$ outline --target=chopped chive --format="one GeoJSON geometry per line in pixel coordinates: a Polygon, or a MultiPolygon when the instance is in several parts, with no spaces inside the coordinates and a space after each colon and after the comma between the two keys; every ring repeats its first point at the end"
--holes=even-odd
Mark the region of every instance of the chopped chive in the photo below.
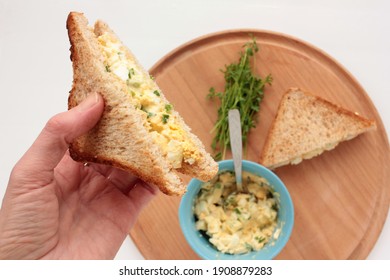
{"type": "Polygon", "coordinates": [[[249,251],[253,250],[253,248],[249,243],[245,242],[245,246],[248,251],[249,251]]]}
{"type": "Polygon", "coordinates": [[[260,243],[261,243],[265,241],[265,239],[266,238],[257,236],[256,238],[255,236],[255,240],[259,241],[257,242],[260,243]]]}
{"type": "Polygon", "coordinates": [[[143,107],[142,104],[140,109],[147,114],[147,118],[149,118],[154,116],[156,115],[152,112],[147,111],[144,107],[144,105],[143,107]]]}
{"type": "Polygon", "coordinates": [[[173,107],[171,104],[166,104],[165,107],[166,112],[169,113],[170,113],[173,107]]]}
{"type": "Polygon", "coordinates": [[[135,75],[134,69],[132,68],[130,69],[129,70],[128,75],[128,79],[131,79],[132,75],[135,75]]]}
{"type": "Polygon", "coordinates": [[[164,114],[162,116],[162,122],[165,124],[168,122],[169,116],[170,115],[164,114]]]}
{"type": "Polygon", "coordinates": [[[156,89],[153,93],[157,96],[160,96],[160,92],[157,90],[156,89]]]}

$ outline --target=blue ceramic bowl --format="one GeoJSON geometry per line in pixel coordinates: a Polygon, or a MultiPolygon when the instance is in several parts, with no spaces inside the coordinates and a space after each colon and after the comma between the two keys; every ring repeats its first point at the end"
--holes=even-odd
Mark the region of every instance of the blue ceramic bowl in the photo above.
{"type": "MultiPolygon", "coordinates": [[[[218,259],[225,260],[239,260],[250,259],[269,260],[276,257],[286,244],[292,232],[294,221],[294,210],[291,198],[287,189],[281,180],[270,170],[254,162],[243,160],[242,166],[243,170],[266,178],[276,192],[280,195],[278,203],[279,204],[278,215],[278,223],[276,229],[281,228],[280,236],[276,239],[271,239],[260,251],[253,251],[248,253],[232,255],[223,253],[217,250],[208,240],[205,236],[196,229],[195,224],[195,218],[193,210],[195,199],[203,183],[196,179],[192,179],[188,186],[188,190],[182,198],[179,209],[179,220],[182,231],[187,241],[194,251],[203,259],[214,260],[218,259]]],[[[227,170],[234,171],[233,160],[225,160],[219,162],[219,173],[227,170]]]]}

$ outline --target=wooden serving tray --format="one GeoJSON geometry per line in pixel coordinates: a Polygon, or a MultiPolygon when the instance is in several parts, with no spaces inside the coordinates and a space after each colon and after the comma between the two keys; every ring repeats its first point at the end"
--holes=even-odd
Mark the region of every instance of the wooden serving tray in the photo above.
{"type": "MultiPolygon", "coordinates": [[[[212,138],[210,132],[217,118],[217,104],[206,99],[210,87],[214,86],[218,90],[224,90],[224,78],[220,70],[226,65],[238,60],[243,45],[250,40],[249,33],[256,37],[260,50],[256,56],[255,71],[264,77],[271,72],[274,79],[272,86],[266,87],[264,100],[261,106],[257,127],[250,133],[247,160],[258,161],[268,130],[274,117],[282,94],[290,87],[299,87],[369,118],[376,119],[378,130],[366,133],[350,141],[342,143],[335,149],[298,165],[278,168],[276,172],[285,183],[292,197],[295,209],[295,223],[290,240],[276,259],[365,259],[376,241],[380,233],[389,209],[390,193],[390,152],[388,139],[379,115],[370,99],[364,90],[348,71],[328,55],[314,46],[292,37],[272,32],[257,30],[235,30],[213,34],[196,39],[176,49],[161,59],[150,71],[167,97],[195,133],[203,142],[209,151],[212,138]]],[[[186,241],[181,231],[178,219],[178,208],[181,197],[170,197],[160,194],[142,213],[130,234],[137,247],[146,259],[198,259],[186,241]]],[[[190,178],[183,177],[187,183],[190,178]]]]}

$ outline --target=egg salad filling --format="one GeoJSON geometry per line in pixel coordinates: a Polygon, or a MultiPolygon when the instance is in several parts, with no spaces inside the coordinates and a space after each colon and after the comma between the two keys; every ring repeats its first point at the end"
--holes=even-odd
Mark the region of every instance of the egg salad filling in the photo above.
{"type": "Polygon", "coordinates": [[[181,168],[183,161],[192,165],[196,160],[196,150],[193,144],[188,142],[184,137],[185,133],[178,124],[175,116],[172,114],[173,106],[161,98],[161,93],[152,78],[145,72],[138,70],[137,62],[126,56],[124,47],[118,40],[106,32],[97,38],[105,59],[105,67],[107,72],[111,72],[127,83],[128,92],[133,98],[136,108],[146,116],[146,127],[155,141],[161,148],[164,155],[171,164],[173,168],[181,168]]]}
{"type": "Polygon", "coordinates": [[[234,172],[226,171],[216,176],[212,181],[203,184],[194,204],[194,212],[196,220],[196,228],[200,231],[206,233],[210,241],[221,253],[240,254],[259,250],[265,246],[272,238],[277,239],[280,231],[277,228],[278,207],[277,200],[278,193],[274,192],[268,181],[264,178],[245,171],[243,173],[243,184],[248,192],[237,193],[237,189],[234,172]]]}

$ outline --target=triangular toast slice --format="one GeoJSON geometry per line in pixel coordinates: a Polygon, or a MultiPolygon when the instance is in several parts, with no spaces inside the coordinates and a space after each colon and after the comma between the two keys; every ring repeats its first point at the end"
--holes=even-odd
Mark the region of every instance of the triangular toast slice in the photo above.
{"type": "Polygon", "coordinates": [[[95,92],[99,93],[103,96],[105,103],[105,109],[102,117],[98,124],[87,134],[75,140],[70,146],[70,153],[75,160],[102,163],[121,168],[134,174],[143,180],[157,185],[162,192],[171,195],[181,195],[187,189],[178,175],[178,171],[205,181],[210,180],[218,172],[218,165],[206,151],[202,143],[190,130],[147,72],[142,67],[130,51],[104,22],[97,21],[94,28],[88,26],[88,22],[82,13],[71,12],[67,20],[67,26],[71,47],[71,59],[73,63],[73,85],[69,96],[68,107],[72,108],[84,100],[88,94],[95,92]]]}
{"type": "Polygon", "coordinates": [[[297,88],[290,88],[284,95],[279,105],[278,111],[270,130],[264,146],[260,160],[261,164],[271,169],[290,164],[298,164],[304,159],[309,159],[335,147],[341,142],[351,139],[369,130],[377,128],[374,120],[369,120],[357,114],[342,108],[324,99],[301,90],[297,88]]]}

